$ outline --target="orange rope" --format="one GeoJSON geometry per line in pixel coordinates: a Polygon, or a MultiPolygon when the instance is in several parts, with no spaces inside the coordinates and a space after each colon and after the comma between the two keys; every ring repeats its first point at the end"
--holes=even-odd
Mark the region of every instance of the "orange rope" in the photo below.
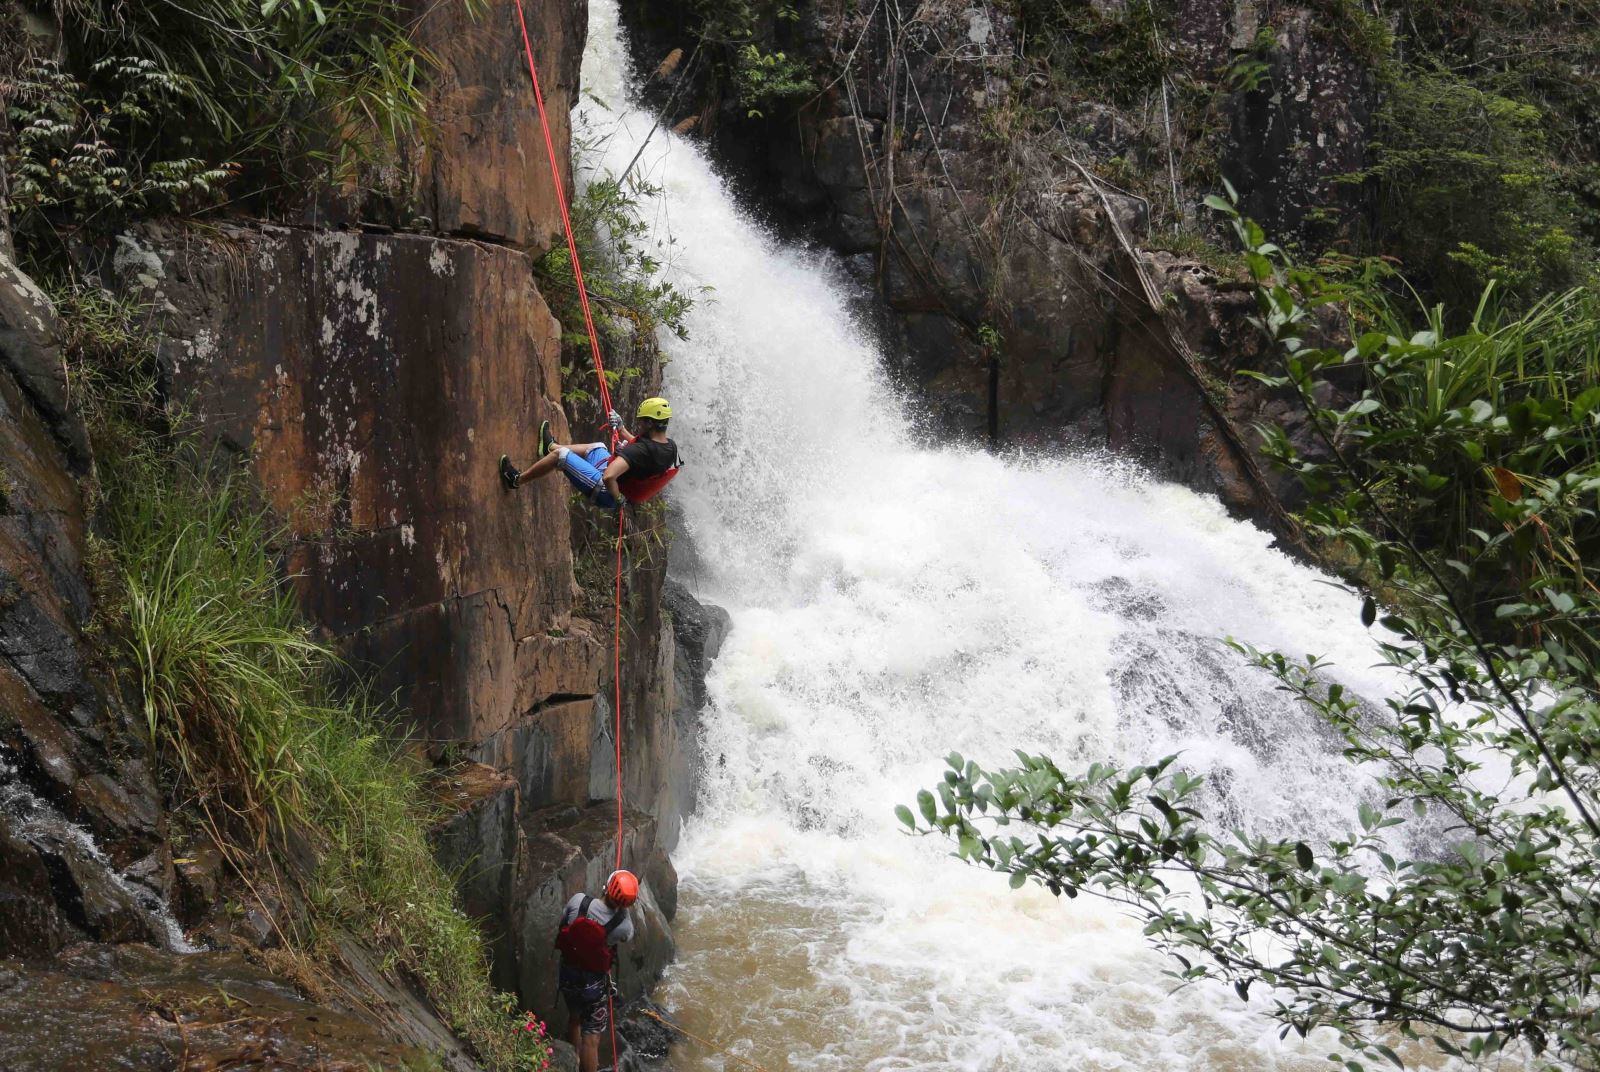
{"type": "Polygon", "coordinates": [[[752,1060],[742,1057],[716,1045],[708,1040],[694,1034],[646,1007],[640,1007],[637,1011],[657,1021],[678,1033],[717,1053],[727,1057],[759,1072],[769,1072],[763,1066],[752,1060]]]}
{"type": "MultiPolygon", "coordinates": [[[[553,185],[561,215],[576,287],[583,315],[598,383],[601,406],[609,418],[613,408],[600,345],[593,318],[568,204],[528,29],[523,0],[514,0],[523,46],[542,129],[553,185]]],[[[613,663],[614,731],[617,818],[615,868],[620,869],[623,861],[624,815],[624,794],[622,760],[622,686],[621,663],[623,574],[623,544],[626,523],[623,504],[619,502],[615,562],[613,663]]],[[[608,1016],[614,1069],[620,1067],[620,1055],[617,1043],[615,1005],[608,992],[608,1016]]],[[[615,453],[619,434],[614,424],[611,430],[611,449],[615,453]]]]}
{"type": "Polygon", "coordinates": [[[623,856],[624,806],[622,743],[622,679],[620,661],[622,626],[624,519],[623,507],[619,502],[615,558],[614,613],[614,734],[616,782],[617,829],[615,869],[621,869],[623,856]]]}

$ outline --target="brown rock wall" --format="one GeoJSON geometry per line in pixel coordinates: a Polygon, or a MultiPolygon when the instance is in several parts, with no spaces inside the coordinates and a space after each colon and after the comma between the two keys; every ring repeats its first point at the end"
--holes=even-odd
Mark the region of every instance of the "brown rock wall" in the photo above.
{"type": "MultiPolygon", "coordinates": [[[[491,237],[541,253],[560,240],[560,218],[514,8],[510,3],[492,3],[475,17],[468,4],[413,0],[420,13],[415,36],[437,60],[428,112],[433,131],[420,166],[419,209],[439,232],[491,237]]],[[[563,181],[570,190],[570,112],[577,99],[580,65],[587,22],[587,0],[525,0],[530,40],[541,79],[557,157],[563,168],[563,181]]]]}
{"type": "MultiPolygon", "coordinates": [[[[542,1015],[554,1015],[550,919],[528,915],[528,898],[604,882],[616,850],[601,818],[615,815],[609,592],[575,602],[574,553],[610,557],[611,543],[563,481],[553,479],[507,494],[494,471],[502,451],[525,461],[541,419],[564,437],[559,330],[534,284],[528,252],[438,236],[337,232],[237,223],[205,236],[151,227],[123,248],[143,270],[125,283],[163,313],[159,351],[168,389],[193,429],[249,457],[267,503],[289,529],[282,557],[306,611],[400,708],[413,735],[441,758],[464,757],[477,763],[436,834],[440,859],[460,875],[464,899],[491,941],[496,979],[542,1015]],[[574,530],[591,539],[574,552],[574,530]]],[[[654,874],[629,984],[640,989],[671,956],[670,936],[656,899],[676,877],[664,856],[692,803],[692,719],[674,698],[674,634],[660,607],[665,561],[656,515],[641,511],[629,526],[623,658],[625,795],[631,816],[624,857],[654,874]]]]}
{"type": "Polygon", "coordinates": [[[572,620],[571,556],[566,539],[564,490],[552,481],[507,496],[493,473],[500,452],[526,444],[542,419],[566,432],[559,400],[559,329],[534,285],[527,256],[511,249],[452,239],[236,226],[209,240],[153,231],[163,274],[152,295],[170,309],[160,350],[175,398],[183,399],[196,426],[251,457],[265,496],[292,531],[284,562],[307,611],[409,706],[417,735],[428,740],[481,741],[552,695],[592,694],[597,684],[595,643],[572,620]]]}

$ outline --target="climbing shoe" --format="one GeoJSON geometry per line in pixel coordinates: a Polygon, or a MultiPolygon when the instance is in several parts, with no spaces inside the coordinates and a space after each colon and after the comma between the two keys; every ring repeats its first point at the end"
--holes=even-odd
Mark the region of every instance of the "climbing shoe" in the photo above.
{"type": "Polygon", "coordinates": [[[549,451],[552,439],[549,421],[543,421],[539,430],[537,452],[536,457],[543,458],[549,451]]]}
{"type": "Polygon", "coordinates": [[[519,487],[519,474],[516,466],[512,463],[507,455],[502,455],[499,462],[499,474],[502,481],[507,490],[513,490],[519,487]]]}

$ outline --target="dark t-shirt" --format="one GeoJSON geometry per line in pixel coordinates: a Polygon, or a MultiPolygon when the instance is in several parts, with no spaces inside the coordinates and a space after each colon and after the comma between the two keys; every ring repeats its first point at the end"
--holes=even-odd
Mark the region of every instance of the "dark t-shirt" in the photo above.
{"type": "Polygon", "coordinates": [[[643,437],[619,448],[618,455],[628,462],[629,467],[622,479],[644,479],[660,475],[678,463],[678,454],[676,446],[670,439],[664,442],[656,442],[643,437]]]}

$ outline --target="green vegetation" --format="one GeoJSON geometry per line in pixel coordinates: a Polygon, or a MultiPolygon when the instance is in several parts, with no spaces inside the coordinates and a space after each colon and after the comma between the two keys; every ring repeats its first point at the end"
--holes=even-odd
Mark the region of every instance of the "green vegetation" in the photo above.
{"type": "Polygon", "coordinates": [[[1394,33],[1357,3],[1325,3],[1329,28],[1375,74],[1378,96],[1368,167],[1344,178],[1372,190],[1376,208],[1370,227],[1358,234],[1354,252],[1398,258],[1413,286],[1455,308],[1470,309],[1481,289],[1495,280],[1502,303],[1523,308],[1553,290],[1593,280],[1599,202],[1591,188],[1600,160],[1600,134],[1590,120],[1600,106],[1600,77],[1584,59],[1600,48],[1600,19],[1589,0],[1545,5],[1518,0],[1427,0],[1402,6],[1394,33]]]}
{"type": "Polygon", "coordinates": [[[1269,428],[1269,453],[1301,477],[1311,497],[1304,518],[1314,536],[1349,553],[1369,592],[1361,614],[1403,686],[1377,710],[1345,691],[1319,661],[1237,646],[1240,653],[1339,735],[1348,761],[1379,773],[1380,794],[1361,805],[1348,835],[1325,842],[1220,831],[1206,823],[1203,782],[1174,755],[1123,770],[1102,763],[1072,775],[1046,757],[1020,754],[1016,766],[992,771],[952,754],[943,783],[898,814],[911,829],[952,837],[962,858],[1072,897],[1084,892],[1119,902],[1144,921],[1149,941],[1173,957],[1175,979],[1224,981],[1247,1001],[1256,990],[1286,1032],[1332,1026],[1356,1053],[1333,1057],[1355,1072],[1368,1057],[1415,1062],[1418,1039],[1475,1060],[1524,1046],[1540,1068],[1600,1068],[1600,1012],[1592,998],[1600,973],[1600,642],[1600,303],[1583,291],[1550,296],[1522,313],[1495,310],[1491,291],[1455,334],[1438,306],[1407,316],[1388,299],[1384,279],[1333,280],[1294,266],[1225,200],[1211,201],[1231,217],[1256,284],[1262,324],[1277,345],[1283,371],[1260,378],[1300,399],[1321,441],[1311,457],[1269,428]],[[1366,385],[1357,398],[1327,406],[1329,377],[1348,383],[1356,372],[1366,385]],[[1322,345],[1329,311],[1347,315],[1349,346],[1322,345]],[[1404,833],[1418,826],[1427,834],[1408,852],[1404,833]]]}
{"type": "Polygon", "coordinates": [[[1391,72],[1375,125],[1371,167],[1346,177],[1346,181],[1373,184],[1379,197],[1371,249],[1396,255],[1416,276],[1416,284],[1456,305],[1468,303],[1491,280],[1497,280],[1504,294],[1525,300],[1577,281],[1588,252],[1580,249],[1572,200],[1562,192],[1544,139],[1546,113],[1535,105],[1483,91],[1449,73],[1391,72]]]}
{"type": "MultiPolygon", "coordinates": [[[[1367,165],[1339,179],[1363,192],[1360,211],[1313,213],[1302,233],[1284,237],[1311,260],[1331,246],[1346,255],[1388,257],[1401,263],[1412,285],[1431,298],[1467,310],[1492,279],[1504,304],[1525,307],[1552,290],[1593,282],[1600,214],[1600,77],[1588,59],[1600,51],[1600,15],[1590,0],[1541,5],[1530,0],[1420,0],[1381,18],[1358,0],[1312,0],[1311,49],[1349,57],[1371,74],[1374,93],[1367,165]]],[[[1273,83],[1292,7],[1262,6],[1263,23],[1250,47],[1213,67],[1214,57],[1181,44],[1175,9],[1163,0],[1134,0],[1120,10],[1082,0],[1018,0],[1024,53],[1014,89],[1025,124],[1010,123],[1009,136],[1048,135],[1058,127],[1093,141],[1097,133],[1076,130],[1083,102],[1112,102],[1120,107],[1115,157],[1094,162],[1101,177],[1151,202],[1153,231],[1204,228],[1205,220],[1185,220],[1182,189],[1215,188],[1221,176],[1229,124],[1241,94],[1285,92],[1273,83]]]]}
{"type": "MultiPolygon", "coordinates": [[[[1545,581],[1588,589],[1583,563],[1596,561],[1600,540],[1594,497],[1583,489],[1600,454],[1600,300],[1589,290],[1553,294],[1514,316],[1488,290],[1464,329],[1451,333],[1444,306],[1417,307],[1407,315],[1380,285],[1364,281],[1324,288],[1318,299],[1345,301],[1367,385],[1366,412],[1339,425],[1339,435],[1359,450],[1365,490],[1384,508],[1378,515],[1362,499],[1331,499],[1343,485],[1315,466],[1307,466],[1290,451],[1280,430],[1267,429],[1269,453],[1295,470],[1315,498],[1306,516],[1319,536],[1344,541],[1343,528],[1355,516],[1388,540],[1410,539],[1470,568],[1448,567],[1445,587],[1464,608],[1496,608],[1497,619],[1475,609],[1467,614],[1472,626],[1498,634],[1509,623],[1520,632],[1520,617],[1495,602],[1529,586],[1542,590],[1545,581]],[[1491,547],[1481,533],[1497,533],[1491,547]]],[[[1555,619],[1540,628],[1569,634],[1565,642],[1587,649],[1595,643],[1586,631],[1555,619]]]]}
{"type": "Polygon", "coordinates": [[[281,533],[265,511],[251,502],[234,462],[201,452],[172,433],[155,391],[154,358],[139,327],[142,311],[85,288],[58,295],[68,325],[74,397],[89,421],[98,464],[95,524],[99,534],[102,629],[121,646],[125,675],[165,768],[174,800],[190,801],[235,866],[246,872],[258,865],[260,848],[284,857],[283,871],[301,880],[310,911],[290,942],[322,963],[335,963],[340,930],[374,944],[392,964],[418,980],[445,1017],[494,1069],[537,1069],[548,1054],[547,1046],[525,1026],[510,997],[492,990],[482,937],[456,904],[453,880],[435,863],[426,836],[432,817],[421,766],[401,750],[403,738],[301,617],[274,560],[281,533]],[[283,851],[291,835],[311,848],[315,869],[304,876],[283,851]]]}
{"type": "Polygon", "coordinates": [[[697,52],[703,54],[707,76],[706,96],[714,100],[728,98],[744,110],[745,118],[761,118],[767,110],[817,92],[818,86],[807,63],[775,46],[801,17],[791,0],[688,0],[687,8],[697,43],[697,52]]]}
{"type": "Polygon", "coordinates": [[[31,64],[21,72],[7,112],[17,128],[15,153],[6,161],[11,176],[11,207],[25,230],[36,218],[58,213],[90,225],[102,220],[118,220],[139,212],[182,211],[215,200],[231,172],[194,157],[145,160],[136,157],[125,164],[121,150],[137,137],[137,130],[165,110],[180,107],[187,94],[181,81],[147,61],[103,60],[93,66],[100,88],[94,91],[49,60],[31,64]]]}
{"type": "Polygon", "coordinates": [[[280,204],[315,176],[348,186],[371,182],[425,133],[424,84],[431,62],[390,0],[171,0],[133,5],[116,0],[66,0],[61,6],[65,67],[18,31],[6,57],[17,87],[7,100],[8,117],[18,136],[7,150],[17,227],[24,239],[48,245],[66,228],[114,228],[131,214],[200,208],[247,198],[258,211],[280,204]]]}
{"type": "Polygon", "coordinates": [[[1150,90],[1157,89],[1177,64],[1162,41],[1169,36],[1174,16],[1169,5],[1148,0],[1131,0],[1124,12],[1111,13],[1086,0],[1021,0],[1020,9],[1024,30],[1033,43],[1029,47],[1030,58],[1048,65],[1058,86],[1069,85],[1095,99],[1127,104],[1139,103],[1150,90]]]}
{"type": "MultiPolygon", "coordinates": [[[[593,174],[572,205],[572,222],[596,326],[605,358],[609,390],[616,392],[645,374],[646,366],[658,360],[654,339],[659,328],[687,338],[686,318],[696,297],[678,289],[665,278],[666,258],[671,257],[674,239],[653,243],[641,207],[661,194],[660,189],[632,173],[619,175],[593,174]]],[[[597,404],[586,331],[569,252],[564,243],[553,248],[535,265],[542,289],[564,329],[562,339],[567,358],[563,366],[564,402],[574,413],[597,404]]],[[[596,157],[595,132],[580,127],[574,135],[575,171],[596,157]]]]}
{"type": "Polygon", "coordinates": [[[1028,122],[1018,124],[1008,139],[996,143],[1015,160],[1002,168],[1029,167],[1038,150],[1061,152],[1060,134],[1093,148],[1089,154],[1070,144],[1066,149],[1108,183],[1149,203],[1152,240],[1168,244],[1186,233],[1203,242],[1205,236],[1186,220],[1185,189],[1214,187],[1225,147],[1227,94],[1265,84],[1275,41],[1270,26],[1264,27],[1254,46],[1223,70],[1206,69],[1182,46],[1177,6],[1169,0],[1132,0],[1121,8],[1084,0],[1017,0],[1021,54],[1011,90],[1028,122]]]}

